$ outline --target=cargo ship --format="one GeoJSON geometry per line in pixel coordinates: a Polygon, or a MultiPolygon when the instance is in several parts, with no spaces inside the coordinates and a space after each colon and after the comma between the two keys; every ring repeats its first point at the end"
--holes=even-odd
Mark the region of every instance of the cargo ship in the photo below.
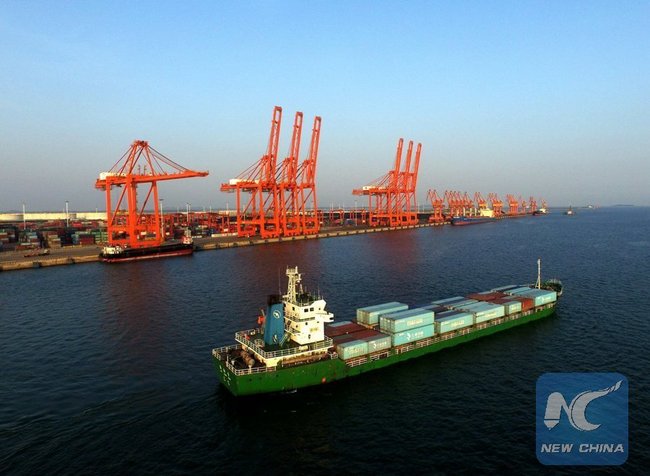
{"type": "Polygon", "coordinates": [[[212,357],[220,382],[235,396],[294,391],[300,388],[325,384],[389,366],[460,344],[516,326],[549,316],[554,313],[558,297],[562,295],[562,283],[558,280],[541,283],[538,261],[538,279],[534,285],[508,285],[482,292],[438,300],[412,308],[402,302],[390,302],[356,309],[356,321],[334,321],[332,313],[326,311],[326,300],[303,289],[297,267],[287,269],[288,287],[286,295],[269,295],[266,311],[257,320],[259,327],[234,333],[236,344],[212,349],[212,357]]]}
{"type": "Polygon", "coordinates": [[[110,263],[136,261],[141,260],[176,256],[191,255],[194,250],[194,246],[192,238],[187,234],[182,237],[181,241],[167,242],[160,245],[144,247],[132,247],[116,245],[104,246],[99,256],[101,261],[110,263]]]}
{"type": "Polygon", "coordinates": [[[492,222],[496,221],[497,219],[493,217],[483,216],[459,216],[451,218],[451,224],[455,226],[461,226],[477,224],[492,222]]]}

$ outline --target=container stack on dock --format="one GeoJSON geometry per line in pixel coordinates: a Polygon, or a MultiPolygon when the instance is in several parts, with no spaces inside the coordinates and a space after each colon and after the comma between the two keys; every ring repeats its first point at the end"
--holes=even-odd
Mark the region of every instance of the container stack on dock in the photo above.
{"type": "Polygon", "coordinates": [[[42,232],[44,240],[48,248],[61,248],[62,244],[61,239],[57,231],[52,231],[48,230],[42,232]]]}
{"type": "Polygon", "coordinates": [[[21,231],[19,237],[19,241],[16,247],[16,250],[28,250],[38,248],[41,246],[41,242],[37,232],[35,231],[21,231]]]}
{"type": "Polygon", "coordinates": [[[95,237],[92,233],[84,232],[76,232],[71,235],[73,245],[87,246],[91,245],[95,245],[95,237]]]}
{"type": "Polygon", "coordinates": [[[0,249],[5,245],[15,241],[15,230],[12,228],[0,228],[0,249]]]}

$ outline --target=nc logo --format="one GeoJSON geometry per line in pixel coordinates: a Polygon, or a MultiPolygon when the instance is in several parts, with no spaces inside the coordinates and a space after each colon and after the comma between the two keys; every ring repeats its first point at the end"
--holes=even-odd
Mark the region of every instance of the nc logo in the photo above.
{"type": "Polygon", "coordinates": [[[614,385],[606,389],[591,391],[591,390],[580,393],[567,405],[565,398],[560,392],[554,392],[549,395],[547,401],[544,419],[544,423],[549,430],[554,428],[560,421],[561,414],[563,409],[567,417],[571,426],[577,430],[586,432],[595,430],[601,426],[600,424],[595,424],[588,421],[585,414],[588,406],[593,400],[604,397],[618,390],[622,383],[621,379],[614,385]]]}

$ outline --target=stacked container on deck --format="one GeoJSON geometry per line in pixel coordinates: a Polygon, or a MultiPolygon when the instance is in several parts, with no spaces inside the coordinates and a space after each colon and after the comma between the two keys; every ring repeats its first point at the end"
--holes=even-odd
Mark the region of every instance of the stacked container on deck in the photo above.
{"type": "Polygon", "coordinates": [[[395,347],[433,336],[435,332],[434,323],[434,312],[430,310],[422,308],[414,308],[416,309],[404,310],[380,316],[380,330],[390,335],[392,344],[395,347]]]}
{"type": "Polygon", "coordinates": [[[404,303],[392,302],[357,309],[357,324],[347,320],[326,326],[325,334],[333,340],[337,352],[343,360],[352,359],[431,337],[435,335],[458,330],[520,312],[542,305],[556,301],[557,297],[556,292],[522,286],[509,285],[484,292],[438,300],[429,305],[411,309],[404,303]],[[379,331],[375,330],[379,323],[379,331]]]}
{"type": "Polygon", "coordinates": [[[335,350],[343,360],[346,360],[389,349],[391,344],[390,337],[382,333],[377,331],[350,321],[341,321],[326,326],[325,331],[325,335],[333,339],[335,350]]]}

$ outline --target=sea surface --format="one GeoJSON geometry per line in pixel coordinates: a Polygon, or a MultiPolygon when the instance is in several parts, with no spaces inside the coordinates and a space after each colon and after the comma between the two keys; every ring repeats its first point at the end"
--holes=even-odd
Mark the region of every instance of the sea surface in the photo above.
{"type": "Polygon", "coordinates": [[[573,218],[557,213],[465,227],[438,227],[204,252],[188,257],[115,265],[99,263],[0,273],[0,474],[448,474],[585,472],[647,474],[650,460],[650,209],[621,207],[578,211],[573,218]],[[553,317],[350,380],[288,394],[236,399],[219,385],[211,360],[211,348],[232,343],[234,331],[253,327],[268,294],[286,290],[285,266],[298,266],[308,289],[321,292],[337,319],[354,319],[355,308],[395,300],[416,304],[503,285],[535,282],[537,258],[542,258],[543,278],[560,277],[566,290],[553,317]],[[629,379],[629,459],[623,466],[599,468],[546,467],[537,462],[535,451],[535,384],[545,372],[620,372],[629,379]]]}

